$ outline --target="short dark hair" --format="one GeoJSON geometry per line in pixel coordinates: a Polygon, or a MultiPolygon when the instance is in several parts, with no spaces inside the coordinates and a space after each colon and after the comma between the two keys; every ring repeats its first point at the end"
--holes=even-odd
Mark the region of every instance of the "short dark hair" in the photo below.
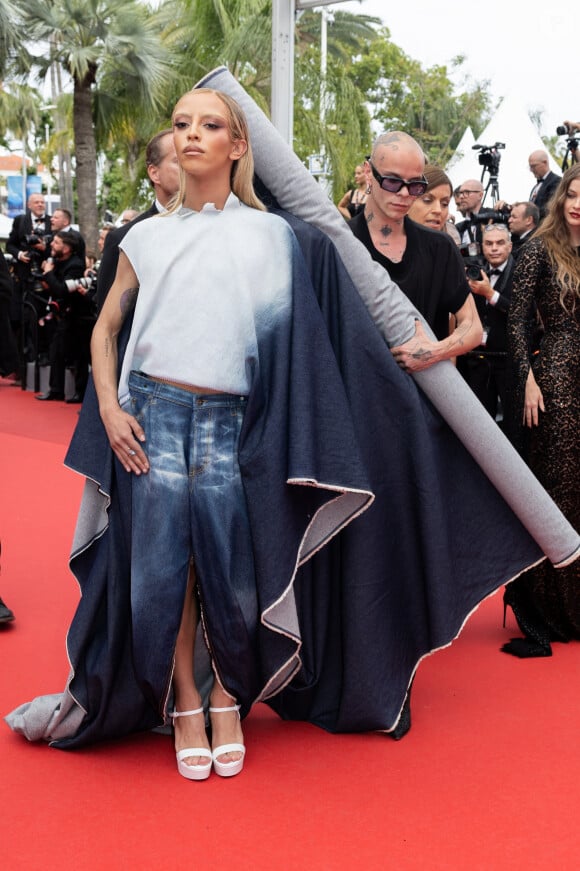
{"type": "Polygon", "coordinates": [[[72,222],[72,216],[71,212],[67,209],[59,206],[54,211],[54,212],[58,211],[64,214],[66,217],[69,224],[72,222]]]}
{"type": "Polygon", "coordinates": [[[76,234],[65,230],[59,230],[54,234],[53,238],[58,237],[63,240],[70,249],[72,254],[79,254],[79,240],[76,234]]]}
{"type": "Polygon", "coordinates": [[[161,147],[161,143],[164,137],[173,133],[173,129],[169,128],[161,131],[151,138],[146,147],[145,160],[146,166],[158,166],[164,157],[163,151],[161,147]]]}
{"type": "Polygon", "coordinates": [[[523,215],[525,218],[532,217],[534,222],[534,227],[537,227],[540,221],[540,211],[536,204],[530,201],[518,201],[520,202],[512,203],[512,207],[521,205],[524,206],[524,210],[523,215]]]}

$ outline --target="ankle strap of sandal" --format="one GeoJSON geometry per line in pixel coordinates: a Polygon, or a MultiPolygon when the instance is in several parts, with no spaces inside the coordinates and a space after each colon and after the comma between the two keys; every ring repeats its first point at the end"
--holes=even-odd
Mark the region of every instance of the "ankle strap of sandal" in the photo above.
{"type": "Polygon", "coordinates": [[[182,717],[199,714],[204,712],[203,706],[194,710],[184,711],[179,712],[175,710],[168,715],[172,718],[182,717]]]}
{"type": "Polygon", "coordinates": [[[234,711],[239,713],[241,705],[237,704],[229,707],[209,707],[209,713],[233,712],[234,711]]]}

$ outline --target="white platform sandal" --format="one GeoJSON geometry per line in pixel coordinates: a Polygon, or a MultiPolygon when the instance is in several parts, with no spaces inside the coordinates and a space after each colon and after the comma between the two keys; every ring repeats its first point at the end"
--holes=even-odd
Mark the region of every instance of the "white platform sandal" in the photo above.
{"type": "MultiPolygon", "coordinates": [[[[207,748],[197,747],[192,748],[186,748],[176,752],[177,766],[179,773],[186,779],[199,781],[207,779],[210,774],[213,760],[211,751],[207,748]],[[207,763],[194,765],[186,764],[184,760],[191,757],[201,757],[208,760],[207,763]]],[[[194,710],[178,712],[174,710],[170,715],[172,719],[180,717],[196,715],[204,712],[202,707],[194,710]]]]}
{"type": "MultiPolygon", "coordinates": [[[[238,774],[243,770],[246,749],[244,745],[240,743],[230,743],[228,744],[220,745],[212,749],[212,757],[214,769],[217,774],[222,777],[230,777],[238,774]],[[224,762],[219,761],[218,757],[231,752],[239,752],[242,754],[239,760],[224,762]]],[[[240,705],[234,705],[234,706],[217,708],[213,707],[208,708],[210,713],[237,712],[239,718],[240,705]]]]}

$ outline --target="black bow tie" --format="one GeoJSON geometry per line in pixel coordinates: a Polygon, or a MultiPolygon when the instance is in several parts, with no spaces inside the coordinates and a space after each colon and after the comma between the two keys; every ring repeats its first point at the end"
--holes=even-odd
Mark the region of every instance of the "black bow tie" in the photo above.
{"type": "Polygon", "coordinates": [[[499,275],[503,274],[502,273],[502,270],[495,268],[490,271],[490,276],[499,275]]]}

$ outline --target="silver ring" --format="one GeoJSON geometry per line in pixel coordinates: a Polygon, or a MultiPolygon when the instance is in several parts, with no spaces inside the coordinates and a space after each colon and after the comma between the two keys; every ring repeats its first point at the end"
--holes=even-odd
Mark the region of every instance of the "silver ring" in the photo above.
{"type": "Polygon", "coordinates": [[[128,455],[130,456],[134,456],[136,455],[136,451],[131,449],[128,450],[128,455]]]}

